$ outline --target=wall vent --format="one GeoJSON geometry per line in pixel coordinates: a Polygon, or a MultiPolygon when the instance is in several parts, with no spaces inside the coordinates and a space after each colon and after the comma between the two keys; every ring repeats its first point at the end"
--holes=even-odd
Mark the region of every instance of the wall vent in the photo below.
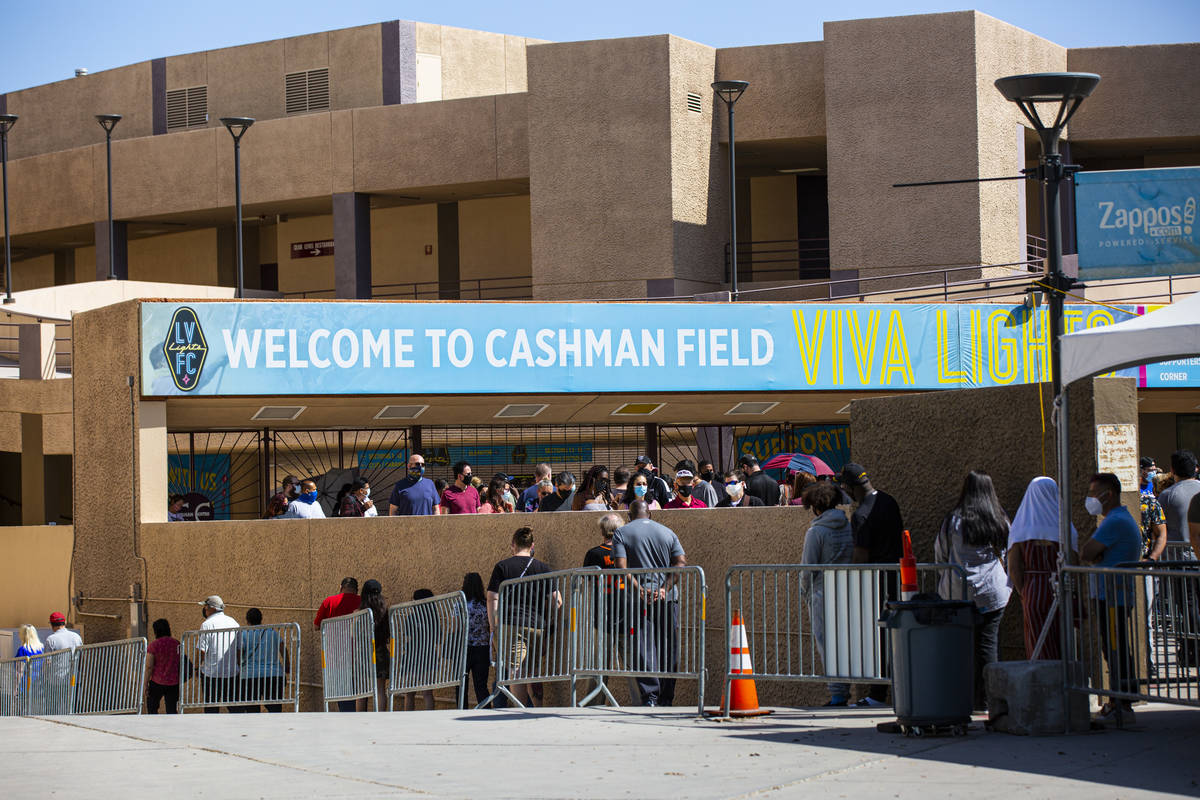
{"type": "Polygon", "coordinates": [[[285,74],[285,110],[288,115],[330,109],[329,74],[328,67],[311,70],[285,74]]]}
{"type": "Polygon", "coordinates": [[[745,401],[737,404],[724,413],[727,415],[761,415],[765,414],[780,404],[775,402],[745,401]]]}
{"type": "Polygon", "coordinates": [[[207,97],[207,86],[192,87],[170,90],[166,93],[167,111],[167,130],[206,126],[208,120],[207,97]]]}
{"type": "Polygon", "coordinates": [[[686,96],[686,107],[689,112],[698,113],[702,113],[702,100],[701,95],[693,92],[688,92],[686,96]]]}
{"type": "Polygon", "coordinates": [[[386,405],[373,417],[378,420],[396,420],[401,419],[410,420],[419,417],[424,411],[428,409],[429,405],[386,405]]]}
{"type": "Polygon", "coordinates": [[[535,417],[547,408],[549,404],[508,404],[493,416],[496,418],[524,418],[535,417]]]}
{"type": "Polygon", "coordinates": [[[663,407],[666,403],[643,403],[632,402],[624,404],[611,412],[611,416],[645,416],[654,414],[663,407]]]}
{"type": "Polygon", "coordinates": [[[280,421],[295,420],[302,412],[306,410],[306,406],[263,406],[250,418],[253,420],[275,420],[280,421]]]}

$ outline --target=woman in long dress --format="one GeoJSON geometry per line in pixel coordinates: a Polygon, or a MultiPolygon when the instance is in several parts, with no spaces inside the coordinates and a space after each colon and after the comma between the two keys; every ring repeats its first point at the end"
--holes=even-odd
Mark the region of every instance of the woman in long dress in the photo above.
{"type": "MultiPolygon", "coordinates": [[[[1010,581],[1022,600],[1026,657],[1032,660],[1038,639],[1049,618],[1048,631],[1038,658],[1052,661],[1061,658],[1060,632],[1057,620],[1049,617],[1055,594],[1055,583],[1058,570],[1059,538],[1059,494],[1056,482],[1048,477],[1037,477],[1030,483],[1010,527],[1008,542],[1008,562],[1010,581]]],[[[1071,532],[1072,549],[1077,548],[1077,533],[1072,525],[1071,532]]]]}

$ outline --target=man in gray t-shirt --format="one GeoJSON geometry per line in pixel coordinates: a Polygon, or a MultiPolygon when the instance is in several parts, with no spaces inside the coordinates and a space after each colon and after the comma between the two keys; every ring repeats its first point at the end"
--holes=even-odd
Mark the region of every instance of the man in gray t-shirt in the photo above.
{"type": "Polygon", "coordinates": [[[1188,525],[1188,511],[1193,498],[1200,493],[1200,481],[1195,478],[1197,465],[1196,457],[1189,451],[1181,450],[1171,454],[1171,466],[1175,479],[1175,483],[1163,491],[1158,498],[1166,517],[1168,543],[1189,543],[1188,525]]]}
{"type": "MultiPolygon", "coordinates": [[[[630,576],[632,613],[626,615],[631,621],[630,641],[618,643],[622,650],[630,650],[636,669],[657,672],[673,672],[676,668],[678,633],[678,598],[674,588],[674,574],[651,573],[630,576]]],[[[675,533],[665,526],[649,519],[649,509],[645,501],[639,500],[630,505],[630,522],[616,530],[612,541],[614,561],[617,569],[636,568],[664,568],[686,566],[686,555],[675,533]]],[[[673,704],[675,679],[640,677],[637,681],[643,706],[669,706],[673,704]]]]}

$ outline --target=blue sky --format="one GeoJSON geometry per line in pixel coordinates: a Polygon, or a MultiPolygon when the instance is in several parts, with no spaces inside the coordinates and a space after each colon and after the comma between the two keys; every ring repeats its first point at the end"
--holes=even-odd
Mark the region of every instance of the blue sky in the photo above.
{"type": "Polygon", "coordinates": [[[1004,2],[931,2],[864,0],[818,3],[807,0],[765,0],[666,2],[616,0],[594,3],[532,2],[504,3],[479,0],[446,0],[423,4],[360,0],[289,0],[200,0],[196,3],[173,0],[111,0],[105,2],[2,0],[5,44],[0,50],[0,93],[72,77],[76,66],[96,71],[159,57],[395,19],[406,19],[560,41],[669,33],[718,47],[821,39],[823,21],[959,10],[972,7],[1068,47],[1083,47],[1200,41],[1200,0],[1008,0],[1004,2]]]}

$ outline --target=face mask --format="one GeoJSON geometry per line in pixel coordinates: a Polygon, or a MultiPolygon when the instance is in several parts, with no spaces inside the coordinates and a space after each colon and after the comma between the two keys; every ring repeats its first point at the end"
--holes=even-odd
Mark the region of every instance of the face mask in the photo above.
{"type": "Polygon", "coordinates": [[[700,475],[701,479],[708,482],[712,482],[714,478],[714,472],[710,470],[709,471],[701,472],[700,475]]]}
{"type": "Polygon", "coordinates": [[[424,470],[424,465],[414,467],[409,467],[408,472],[409,476],[415,479],[418,479],[423,476],[424,470]]]}
{"type": "Polygon", "coordinates": [[[1089,496],[1085,498],[1085,507],[1088,514],[1095,516],[1100,516],[1103,512],[1103,503],[1096,497],[1089,496]]]}
{"type": "Polygon", "coordinates": [[[565,500],[565,499],[569,497],[571,493],[571,489],[567,488],[568,489],[559,489],[558,492],[559,496],[565,500]]]}
{"type": "Polygon", "coordinates": [[[730,498],[735,501],[739,499],[742,495],[744,490],[740,482],[738,483],[726,484],[726,491],[730,498]]]}
{"type": "Polygon", "coordinates": [[[371,493],[369,488],[365,488],[367,489],[364,489],[363,499],[369,499],[371,493]]]}
{"type": "Polygon", "coordinates": [[[678,495],[686,498],[690,496],[692,492],[693,487],[689,485],[680,485],[676,487],[678,495]]]}
{"type": "Polygon", "coordinates": [[[1156,478],[1159,473],[1152,470],[1147,473],[1145,481],[1147,483],[1152,483],[1156,478]]]}
{"type": "Polygon", "coordinates": [[[315,502],[318,495],[318,491],[312,490],[314,491],[300,493],[297,498],[304,503],[311,504],[315,502]]]}
{"type": "Polygon", "coordinates": [[[641,498],[645,496],[647,491],[647,485],[634,485],[634,493],[636,497],[641,498]]]}
{"type": "Polygon", "coordinates": [[[609,481],[605,479],[601,479],[596,482],[595,489],[597,495],[607,493],[609,490],[609,481]]]}

